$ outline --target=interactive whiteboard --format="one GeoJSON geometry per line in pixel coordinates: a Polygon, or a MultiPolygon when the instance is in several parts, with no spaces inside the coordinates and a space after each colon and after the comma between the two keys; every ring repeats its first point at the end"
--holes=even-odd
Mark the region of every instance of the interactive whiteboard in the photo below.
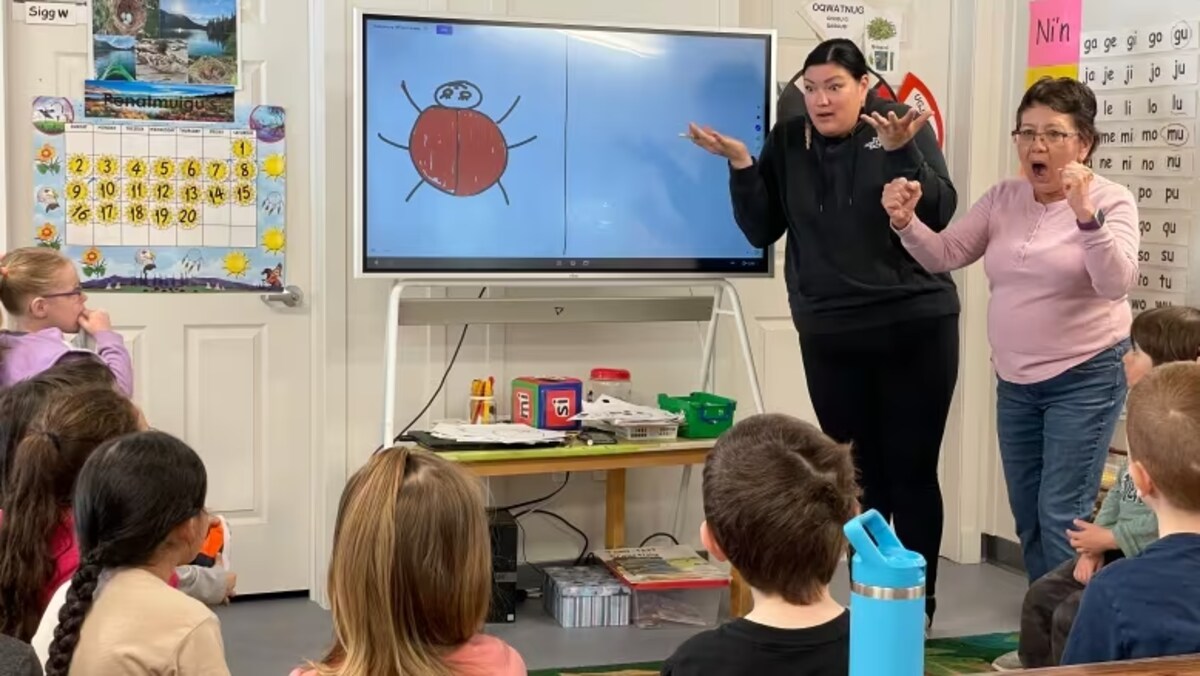
{"type": "Polygon", "coordinates": [[[728,164],[693,145],[683,134],[692,120],[743,140],[756,157],[770,128],[774,94],[773,35],[769,32],[717,32],[505,22],[362,13],[358,18],[355,143],[358,267],[363,275],[486,273],[551,274],[555,273],[740,275],[770,273],[770,251],[751,247],[734,221],[730,199],[728,164]]]}

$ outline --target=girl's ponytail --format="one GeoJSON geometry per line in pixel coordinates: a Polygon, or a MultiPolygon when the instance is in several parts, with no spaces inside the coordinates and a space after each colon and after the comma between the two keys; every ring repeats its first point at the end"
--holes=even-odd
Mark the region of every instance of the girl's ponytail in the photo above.
{"type": "Polygon", "coordinates": [[[35,633],[44,607],[44,589],[54,575],[55,563],[47,545],[48,538],[61,526],[61,511],[54,489],[54,479],[61,465],[60,453],[54,437],[42,429],[27,435],[18,447],[12,473],[0,504],[5,516],[0,528],[0,632],[28,642],[35,633]]]}
{"type": "Polygon", "coordinates": [[[67,676],[75,650],[78,644],[83,623],[93,604],[101,572],[104,553],[102,548],[97,548],[86,556],[72,578],[65,602],[59,613],[59,619],[49,651],[49,655],[46,665],[46,676],[67,676]]]}

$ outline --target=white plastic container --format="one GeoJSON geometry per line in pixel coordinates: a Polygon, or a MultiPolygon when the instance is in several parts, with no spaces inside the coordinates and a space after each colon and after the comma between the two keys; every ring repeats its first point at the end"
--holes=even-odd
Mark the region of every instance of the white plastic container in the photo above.
{"type": "Polygon", "coordinates": [[[624,369],[610,368],[593,368],[590,373],[586,401],[593,402],[597,398],[605,395],[632,403],[632,385],[630,372],[624,369]]]}

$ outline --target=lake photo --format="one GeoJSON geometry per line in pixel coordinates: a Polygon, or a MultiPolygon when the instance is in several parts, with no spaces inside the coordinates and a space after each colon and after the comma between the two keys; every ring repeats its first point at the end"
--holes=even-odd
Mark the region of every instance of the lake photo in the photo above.
{"type": "Polygon", "coordinates": [[[136,56],[135,51],[136,37],[126,36],[94,35],[93,40],[93,52],[95,67],[95,78],[99,80],[130,80],[136,78],[136,56]]]}
{"type": "Polygon", "coordinates": [[[237,0],[160,0],[160,34],[164,38],[186,42],[188,63],[187,82],[195,84],[236,84],[238,69],[237,0]]]}

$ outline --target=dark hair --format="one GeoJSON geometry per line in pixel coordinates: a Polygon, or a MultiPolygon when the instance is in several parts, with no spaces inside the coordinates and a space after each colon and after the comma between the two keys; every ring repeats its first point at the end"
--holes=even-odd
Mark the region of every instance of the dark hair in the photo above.
{"type": "Polygon", "coordinates": [[[865,57],[859,48],[853,41],[843,38],[834,38],[822,42],[809,53],[800,71],[794,76],[789,84],[801,78],[810,67],[828,64],[838,65],[847,70],[855,80],[860,80],[868,74],[874,75],[892,94],[893,99],[897,98],[894,91],[884,78],[867,64],[865,57]]]}
{"type": "Polygon", "coordinates": [[[1168,306],[1154,308],[1141,313],[1133,320],[1131,331],[1131,339],[1138,350],[1146,354],[1155,366],[1178,361],[1194,361],[1200,357],[1200,309],[1187,306],[1168,306]]]}
{"type": "Polygon", "coordinates": [[[105,441],[137,431],[140,416],[132,402],[112,388],[93,387],[62,390],[50,398],[17,448],[7,490],[0,500],[5,519],[0,526],[0,632],[28,641],[36,631],[44,606],[44,589],[54,576],[55,560],[47,545],[48,538],[64,523],[64,511],[71,507],[76,479],[88,456],[105,441]]]}
{"type": "Polygon", "coordinates": [[[1190,361],[1172,363],[1154,368],[1131,390],[1128,401],[1127,420],[1130,460],[1143,466],[1165,500],[1178,509],[1200,514],[1200,363],[1190,361]]]}
{"type": "Polygon", "coordinates": [[[74,501],[75,518],[82,562],[71,581],[50,649],[46,667],[46,676],[67,676],[81,629],[90,608],[102,569],[142,565],[149,562],[174,529],[203,511],[206,493],[206,471],[200,458],[186,443],[164,432],[146,430],[109,441],[94,452],[85,464],[78,478],[74,501]]]}
{"type": "Polygon", "coordinates": [[[106,364],[97,357],[83,353],[65,357],[48,369],[30,379],[18,382],[0,391],[0,501],[3,499],[12,462],[17,446],[24,437],[29,424],[53,394],[66,389],[96,386],[115,387],[115,377],[106,364]]]}
{"type": "Polygon", "coordinates": [[[799,605],[816,602],[833,575],[846,546],[842,526],[857,513],[857,489],[850,447],[836,443],[811,424],[780,413],[751,416],[724,433],[707,457],[703,472],[703,505],[708,528],[716,543],[750,585],[761,592],[780,595],[786,602],[799,605]]]}
{"type": "Polygon", "coordinates": [[[1045,106],[1058,113],[1071,116],[1075,127],[1082,141],[1090,145],[1086,160],[1090,158],[1101,142],[1095,123],[1097,104],[1095,95],[1088,86],[1072,78],[1065,77],[1055,78],[1044,76],[1029,87],[1022,98],[1016,113],[1016,129],[1020,127],[1023,114],[1030,108],[1036,105],[1045,106]]]}

